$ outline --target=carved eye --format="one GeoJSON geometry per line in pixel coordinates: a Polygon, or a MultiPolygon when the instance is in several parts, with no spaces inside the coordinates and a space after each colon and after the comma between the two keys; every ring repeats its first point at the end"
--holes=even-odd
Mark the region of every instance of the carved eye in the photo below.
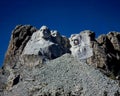
{"type": "Polygon", "coordinates": [[[47,30],[43,29],[43,32],[47,30]]]}
{"type": "Polygon", "coordinates": [[[42,29],[39,30],[42,31],[42,29]]]}
{"type": "Polygon", "coordinates": [[[56,37],[56,33],[51,34],[54,36],[52,37],[56,37]]]}
{"type": "Polygon", "coordinates": [[[40,29],[40,31],[44,32],[46,29],[40,29]]]}

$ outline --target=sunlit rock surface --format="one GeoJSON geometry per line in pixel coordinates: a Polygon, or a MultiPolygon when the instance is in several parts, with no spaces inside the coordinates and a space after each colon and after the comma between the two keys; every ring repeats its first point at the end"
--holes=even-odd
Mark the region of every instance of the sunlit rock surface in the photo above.
{"type": "Polygon", "coordinates": [[[33,34],[31,38],[25,47],[22,55],[39,55],[45,58],[46,59],[54,59],[68,52],[69,48],[70,47],[65,47],[65,45],[69,45],[69,41],[66,42],[64,39],[64,38],[68,39],[66,37],[62,37],[57,31],[50,32],[50,30],[45,26],[43,26],[39,29],[41,30],[39,30],[33,34]],[[62,42],[68,43],[66,44],[64,44],[63,46],[62,42]]]}
{"type": "Polygon", "coordinates": [[[46,26],[42,26],[39,30],[32,26],[28,25],[18,25],[13,31],[11,37],[10,43],[8,49],[6,53],[5,60],[3,66],[0,70],[0,96],[120,96],[120,88],[119,84],[120,80],[120,42],[120,32],[109,32],[108,34],[100,35],[96,40],[95,36],[95,32],[88,30],[83,31],[77,34],[73,34],[69,39],[67,37],[63,36],[56,30],[51,30],[46,26]]]}
{"type": "Polygon", "coordinates": [[[4,96],[40,96],[38,95],[43,96],[106,96],[107,93],[107,96],[120,96],[118,95],[120,91],[119,82],[111,79],[102,74],[101,72],[93,67],[88,65],[85,63],[80,61],[69,54],[66,54],[62,56],[49,62],[47,62],[41,67],[23,68],[23,69],[20,73],[20,77],[21,79],[17,84],[12,86],[9,90],[5,90],[4,92],[4,96]]]}
{"type": "Polygon", "coordinates": [[[92,56],[93,54],[93,49],[90,47],[91,45],[90,41],[91,43],[91,37],[90,39],[89,32],[91,31],[88,30],[86,30],[78,34],[72,34],[70,38],[68,39],[70,39],[71,49],[70,49],[72,53],[72,55],[78,58],[79,59],[86,59],[92,56]]]}

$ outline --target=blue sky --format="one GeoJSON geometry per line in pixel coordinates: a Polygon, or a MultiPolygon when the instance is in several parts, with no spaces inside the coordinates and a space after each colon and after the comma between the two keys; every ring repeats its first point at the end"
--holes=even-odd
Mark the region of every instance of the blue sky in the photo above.
{"type": "Polygon", "coordinates": [[[109,32],[110,31],[120,31],[120,0],[1,0],[0,3],[0,13],[1,11],[0,18],[0,45],[1,43],[0,50],[0,65],[2,65],[3,59],[9,43],[11,33],[15,26],[19,24],[29,24],[34,26],[39,29],[42,25],[45,25],[54,30],[54,29],[58,30],[61,34],[66,35],[68,38],[71,34],[76,33],[78,33],[83,30],[91,30],[95,32],[97,36],[100,34],[105,34],[109,32]]]}

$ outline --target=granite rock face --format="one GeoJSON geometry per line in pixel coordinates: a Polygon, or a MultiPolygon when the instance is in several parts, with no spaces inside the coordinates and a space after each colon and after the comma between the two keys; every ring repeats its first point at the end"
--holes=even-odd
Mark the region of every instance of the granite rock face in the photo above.
{"type": "Polygon", "coordinates": [[[13,31],[11,37],[11,38],[8,49],[5,56],[4,65],[7,64],[11,66],[12,67],[15,65],[12,63],[14,63],[18,60],[20,55],[21,55],[24,48],[34,32],[37,30],[36,28],[30,25],[24,25],[26,26],[20,25],[16,26],[16,27],[13,31]]]}
{"type": "Polygon", "coordinates": [[[31,38],[25,47],[23,51],[22,56],[27,55],[38,55],[42,57],[42,59],[51,59],[49,60],[54,59],[61,56],[62,55],[68,52],[70,52],[69,49],[70,47],[69,40],[67,40],[67,38],[62,36],[56,31],[50,31],[48,27],[44,26],[42,26],[37,32],[33,33],[32,37],[31,38]]]}
{"type": "Polygon", "coordinates": [[[84,60],[88,63],[87,64],[93,65],[93,66],[102,68],[106,66],[106,62],[107,58],[106,57],[105,48],[102,48],[99,43],[95,38],[95,33],[89,30],[86,30],[79,33],[80,34],[75,34],[71,35],[70,39],[70,43],[72,47],[71,46],[71,51],[73,56],[76,57],[81,60],[83,59],[84,60]]]}
{"type": "Polygon", "coordinates": [[[89,30],[86,30],[79,33],[80,34],[75,34],[71,35],[70,40],[71,47],[70,49],[73,56],[81,60],[83,59],[85,60],[87,64],[95,66],[97,68],[99,68],[103,70],[105,74],[110,75],[118,76],[119,78],[120,72],[119,70],[120,66],[120,33],[118,32],[110,32],[106,35],[100,35],[96,40],[95,37],[95,33],[89,30]]]}
{"type": "Polygon", "coordinates": [[[110,32],[106,35],[103,35],[99,36],[97,40],[103,51],[101,52],[104,52],[104,55],[107,55],[103,57],[103,59],[106,65],[107,69],[115,75],[118,76],[116,75],[120,75],[120,68],[119,70],[120,66],[120,33],[118,32],[110,32]]]}
{"type": "MultiPolygon", "coordinates": [[[[18,69],[20,65],[21,67],[20,62],[21,62],[20,59],[20,55],[21,55],[24,48],[34,32],[37,30],[36,28],[30,25],[18,25],[18,27],[17,25],[13,31],[12,30],[11,38],[8,48],[7,52],[6,53],[3,66],[0,72],[0,94],[5,88],[6,90],[7,85],[11,87],[14,79],[16,78],[19,73],[19,72],[15,74],[16,73],[13,73],[12,69],[14,69],[17,65],[18,69]]],[[[0,96],[4,96],[5,95],[0,95],[0,96]]],[[[16,72],[18,71],[17,69],[16,72]]]]}
{"type": "Polygon", "coordinates": [[[82,31],[78,34],[74,34],[68,39],[67,37],[63,36],[56,30],[51,30],[46,26],[42,26],[38,31],[35,27],[28,25],[18,25],[13,31],[11,37],[10,43],[8,49],[6,53],[4,64],[0,72],[0,96],[120,96],[119,78],[120,80],[120,63],[119,65],[120,59],[120,32],[110,32],[106,35],[100,35],[96,40],[95,33],[89,30],[82,31]]]}
{"type": "Polygon", "coordinates": [[[91,43],[90,44],[91,40],[91,37],[89,35],[91,32],[88,30],[86,30],[78,34],[75,34],[71,35],[70,40],[71,47],[71,51],[73,56],[78,58],[81,59],[86,59],[92,56],[93,54],[93,49],[90,47],[91,43]]]}

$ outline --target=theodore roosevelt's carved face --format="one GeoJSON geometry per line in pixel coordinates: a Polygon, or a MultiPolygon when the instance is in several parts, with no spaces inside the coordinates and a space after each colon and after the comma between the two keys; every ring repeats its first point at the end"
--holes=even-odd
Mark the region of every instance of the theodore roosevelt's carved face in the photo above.
{"type": "Polygon", "coordinates": [[[49,27],[43,26],[40,28],[40,37],[45,38],[43,39],[48,39],[50,37],[51,33],[49,29],[47,28],[49,27]]]}
{"type": "Polygon", "coordinates": [[[59,32],[55,30],[56,31],[52,31],[51,33],[52,37],[60,37],[60,33],[59,32]]]}

